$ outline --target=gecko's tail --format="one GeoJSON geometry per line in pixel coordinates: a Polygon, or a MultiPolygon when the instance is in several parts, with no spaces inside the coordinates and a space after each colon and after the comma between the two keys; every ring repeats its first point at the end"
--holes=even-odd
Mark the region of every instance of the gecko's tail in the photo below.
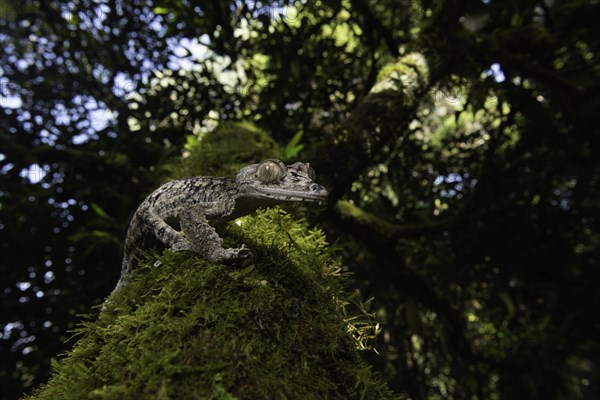
{"type": "Polygon", "coordinates": [[[111,297],[119,290],[127,284],[129,275],[123,272],[129,271],[131,268],[131,262],[132,258],[129,252],[125,251],[123,258],[122,265],[122,270],[120,278],[115,287],[111,293],[104,302],[100,310],[103,312],[109,307],[111,297]]]}
{"type": "Polygon", "coordinates": [[[132,267],[131,263],[133,258],[130,252],[126,248],[123,258],[122,263],[121,274],[118,282],[113,291],[113,293],[117,291],[128,283],[132,267]]]}
{"type": "Polygon", "coordinates": [[[137,242],[137,220],[135,214],[130,224],[127,234],[121,268],[121,272],[120,277],[115,287],[104,303],[101,309],[103,312],[108,306],[109,300],[113,295],[116,292],[126,285],[129,280],[133,266],[133,254],[134,242],[137,242]]]}
{"type": "Polygon", "coordinates": [[[112,293],[117,291],[128,283],[130,277],[133,269],[133,254],[136,247],[140,247],[142,244],[142,235],[140,232],[140,223],[137,211],[132,218],[127,231],[122,262],[121,272],[119,280],[115,288],[112,293]]]}

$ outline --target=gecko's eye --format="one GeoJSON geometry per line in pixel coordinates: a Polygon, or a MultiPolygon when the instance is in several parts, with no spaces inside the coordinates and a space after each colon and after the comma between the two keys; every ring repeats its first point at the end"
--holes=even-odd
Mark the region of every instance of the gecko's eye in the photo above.
{"type": "Polygon", "coordinates": [[[316,173],[315,173],[314,169],[307,164],[306,172],[309,178],[314,181],[316,177],[316,173]]]}
{"type": "Polygon", "coordinates": [[[275,162],[270,160],[268,160],[261,163],[258,168],[256,173],[259,180],[263,183],[269,184],[277,181],[281,179],[285,175],[285,171],[282,166],[275,162]]]}

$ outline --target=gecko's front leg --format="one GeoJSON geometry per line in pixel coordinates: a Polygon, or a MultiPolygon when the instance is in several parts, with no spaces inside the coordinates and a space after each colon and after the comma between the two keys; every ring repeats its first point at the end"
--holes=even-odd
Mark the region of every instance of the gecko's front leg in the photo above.
{"type": "Polygon", "coordinates": [[[180,214],[180,225],[187,241],[191,246],[191,250],[201,255],[205,258],[212,262],[237,263],[246,263],[251,259],[252,255],[247,247],[243,246],[239,248],[223,248],[223,242],[213,227],[209,224],[205,214],[199,207],[194,207],[184,210],[180,214]]]}

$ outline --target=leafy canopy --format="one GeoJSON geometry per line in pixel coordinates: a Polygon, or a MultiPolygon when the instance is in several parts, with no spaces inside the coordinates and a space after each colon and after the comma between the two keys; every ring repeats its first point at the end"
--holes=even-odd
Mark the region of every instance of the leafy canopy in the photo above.
{"type": "Polygon", "coordinates": [[[354,273],[356,289],[373,300],[384,330],[371,361],[395,390],[415,399],[545,399],[598,398],[598,333],[599,241],[598,226],[600,181],[598,154],[599,6],[595,1],[487,1],[333,0],[292,2],[140,0],[125,2],[105,0],[52,1],[26,0],[18,3],[0,2],[0,241],[2,252],[1,373],[7,398],[15,398],[48,377],[49,359],[65,349],[64,340],[80,314],[105,298],[118,278],[120,251],[129,216],[145,195],[173,173],[173,165],[196,142],[208,138],[220,121],[251,122],[272,136],[264,153],[288,149],[288,155],[310,162],[332,194],[329,210],[309,217],[343,246],[344,264],[354,273]]]}

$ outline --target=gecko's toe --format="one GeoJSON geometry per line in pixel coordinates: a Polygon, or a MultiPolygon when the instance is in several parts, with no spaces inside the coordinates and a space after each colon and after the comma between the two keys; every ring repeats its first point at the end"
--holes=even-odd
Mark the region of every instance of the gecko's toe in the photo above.
{"type": "Polygon", "coordinates": [[[243,245],[239,248],[231,249],[227,249],[227,253],[226,257],[222,260],[222,262],[229,265],[244,266],[248,265],[252,262],[253,256],[250,250],[245,246],[243,245]]]}
{"type": "Polygon", "coordinates": [[[174,252],[193,251],[195,251],[194,250],[191,244],[190,244],[186,242],[182,241],[177,243],[176,243],[171,246],[170,249],[173,253],[174,252]]]}
{"type": "Polygon", "coordinates": [[[240,250],[238,253],[238,258],[241,260],[251,260],[253,257],[253,255],[249,249],[243,245],[239,250],[240,250]]]}

